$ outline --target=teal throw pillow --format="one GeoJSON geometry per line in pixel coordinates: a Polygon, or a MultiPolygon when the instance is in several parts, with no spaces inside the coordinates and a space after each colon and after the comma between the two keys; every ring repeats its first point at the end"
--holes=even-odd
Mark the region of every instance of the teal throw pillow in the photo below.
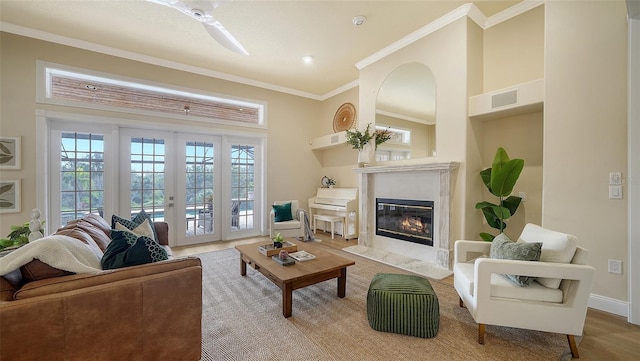
{"type": "Polygon", "coordinates": [[[291,209],[291,202],[283,204],[277,205],[272,205],[273,209],[275,213],[275,222],[277,222],[288,221],[293,220],[291,209]]]}
{"type": "Polygon", "coordinates": [[[113,269],[156,262],[168,259],[168,255],[165,249],[154,240],[149,237],[143,236],[139,236],[129,231],[111,230],[111,236],[112,240],[107,247],[101,260],[101,265],[104,270],[113,269]]]}
{"type": "Polygon", "coordinates": [[[153,232],[153,238],[156,242],[158,239],[157,234],[155,230],[154,224],[152,218],[142,209],[137,215],[130,220],[120,217],[116,215],[112,215],[111,226],[112,229],[117,229],[116,223],[119,223],[127,228],[127,229],[132,230],[136,229],[139,226],[147,219],[150,226],[153,232]]]}
{"type": "MultiPolygon", "coordinates": [[[[495,237],[490,248],[490,257],[496,259],[503,259],[529,261],[539,261],[541,252],[542,243],[537,242],[533,243],[516,243],[511,240],[503,233],[495,237]]],[[[510,275],[503,275],[521,286],[529,286],[536,277],[531,277],[519,275],[510,275]]]]}

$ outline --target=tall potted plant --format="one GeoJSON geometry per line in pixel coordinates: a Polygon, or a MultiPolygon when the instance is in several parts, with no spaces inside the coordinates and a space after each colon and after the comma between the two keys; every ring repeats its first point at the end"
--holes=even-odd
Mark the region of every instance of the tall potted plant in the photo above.
{"type": "MultiPolygon", "coordinates": [[[[524,167],[524,160],[520,159],[509,159],[507,152],[501,146],[497,150],[491,167],[480,172],[481,179],[488,189],[490,193],[498,197],[499,203],[495,204],[487,201],[478,202],[474,207],[481,210],[489,226],[498,230],[501,234],[507,226],[505,221],[513,215],[517,210],[521,202],[521,197],[510,195],[524,167]]],[[[491,241],[496,237],[488,233],[482,232],[478,235],[485,241],[491,241]]]]}

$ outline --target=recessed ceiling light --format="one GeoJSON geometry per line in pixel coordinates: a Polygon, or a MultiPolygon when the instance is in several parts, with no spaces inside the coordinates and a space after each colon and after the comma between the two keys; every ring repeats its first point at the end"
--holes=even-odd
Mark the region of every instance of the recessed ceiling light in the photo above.
{"type": "Polygon", "coordinates": [[[357,16],[356,16],[352,19],[352,23],[357,26],[363,25],[366,21],[367,20],[365,16],[359,15],[357,16]]]}
{"type": "Polygon", "coordinates": [[[305,64],[311,64],[313,61],[313,56],[305,56],[301,58],[305,64]]]}

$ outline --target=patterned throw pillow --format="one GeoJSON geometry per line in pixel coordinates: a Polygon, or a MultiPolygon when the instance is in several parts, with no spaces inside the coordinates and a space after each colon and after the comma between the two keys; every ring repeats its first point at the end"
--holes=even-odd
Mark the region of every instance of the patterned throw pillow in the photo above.
{"type": "Polygon", "coordinates": [[[130,229],[119,222],[116,222],[115,229],[121,231],[129,231],[139,236],[146,236],[150,238],[155,238],[154,236],[153,228],[148,219],[145,219],[141,224],[134,228],[130,229]]]}
{"type": "Polygon", "coordinates": [[[280,222],[293,220],[291,209],[291,202],[283,204],[277,205],[272,205],[275,215],[274,221],[276,222],[280,222]]]}
{"type": "MultiPolygon", "coordinates": [[[[490,257],[496,259],[503,259],[529,261],[539,261],[541,252],[542,243],[516,243],[511,240],[503,233],[495,237],[490,248],[490,257]]],[[[509,274],[504,276],[521,286],[529,286],[536,277],[531,277],[519,275],[513,275],[509,274]]]]}
{"type": "Polygon", "coordinates": [[[139,226],[146,220],[148,220],[150,226],[153,234],[152,238],[157,242],[158,238],[153,223],[153,221],[149,215],[142,209],[135,217],[130,220],[120,217],[116,215],[112,215],[111,227],[116,230],[117,228],[116,224],[119,223],[125,227],[129,230],[134,230],[139,226]]]}
{"type": "Polygon", "coordinates": [[[105,251],[101,261],[102,268],[105,270],[156,262],[168,259],[167,251],[154,240],[146,236],[140,236],[128,231],[112,230],[111,235],[112,240],[105,251]]]}

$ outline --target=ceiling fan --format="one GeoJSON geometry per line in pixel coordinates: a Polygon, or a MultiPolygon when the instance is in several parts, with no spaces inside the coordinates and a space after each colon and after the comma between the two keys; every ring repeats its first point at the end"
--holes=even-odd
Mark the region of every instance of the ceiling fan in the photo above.
{"type": "Polygon", "coordinates": [[[176,0],[146,0],[150,2],[166,6],[171,7],[201,22],[208,33],[220,44],[230,50],[243,55],[249,55],[242,45],[225,29],[223,25],[212,16],[211,12],[218,6],[218,2],[204,1],[191,1],[191,2],[176,0]]]}

